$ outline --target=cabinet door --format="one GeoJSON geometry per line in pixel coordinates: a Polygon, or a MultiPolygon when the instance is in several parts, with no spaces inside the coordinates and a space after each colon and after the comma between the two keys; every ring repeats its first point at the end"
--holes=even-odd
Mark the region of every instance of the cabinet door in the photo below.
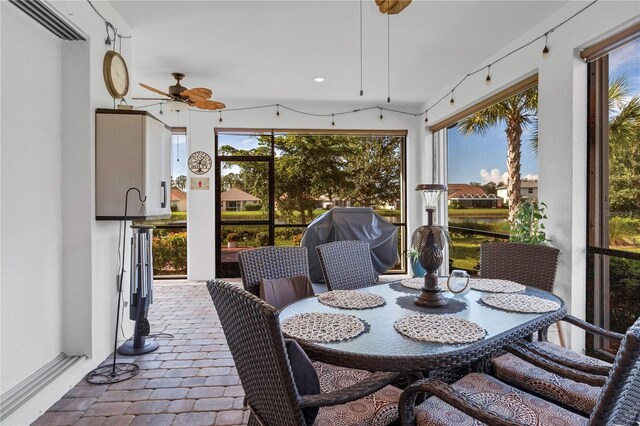
{"type": "MultiPolygon", "coordinates": [[[[96,114],[96,216],[103,219],[124,217],[125,194],[130,187],[138,188],[144,196],[144,181],[143,170],[144,148],[143,144],[144,130],[143,117],[139,115],[96,114]]],[[[141,205],[136,194],[129,193],[128,217],[140,215],[141,205]]]]}
{"type": "Polygon", "coordinates": [[[166,214],[165,206],[170,205],[169,198],[170,182],[165,182],[164,161],[164,138],[165,126],[161,122],[145,116],[145,133],[144,194],[146,196],[145,207],[147,216],[157,216],[166,214]]]}

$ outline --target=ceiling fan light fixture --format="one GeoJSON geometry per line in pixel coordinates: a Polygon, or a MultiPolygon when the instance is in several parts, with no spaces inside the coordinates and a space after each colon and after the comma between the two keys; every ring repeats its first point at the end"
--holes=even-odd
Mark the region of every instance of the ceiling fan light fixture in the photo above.
{"type": "Polygon", "coordinates": [[[186,102],[175,100],[170,100],[166,102],[166,107],[171,110],[174,111],[181,111],[189,109],[191,106],[186,102]]]}

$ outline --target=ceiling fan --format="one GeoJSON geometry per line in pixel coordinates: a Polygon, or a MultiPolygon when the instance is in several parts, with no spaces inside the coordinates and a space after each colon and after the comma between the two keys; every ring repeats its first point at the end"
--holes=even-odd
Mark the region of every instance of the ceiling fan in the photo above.
{"type": "Polygon", "coordinates": [[[226,108],[226,104],[217,101],[211,100],[212,92],[209,88],[196,88],[188,89],[179,83],[186,75],[182,73],[171,73],[176,80],[176,84],[169,86],[168,93],[162,91],[142,83],[139,83],[141,87],[161,95],[166,96],[166,98],[131,98],[135,100],[167,100],[166,106],[170,109],[176,111],[185,110],[191,107],[207,110],[217,110],[226,108]]]}

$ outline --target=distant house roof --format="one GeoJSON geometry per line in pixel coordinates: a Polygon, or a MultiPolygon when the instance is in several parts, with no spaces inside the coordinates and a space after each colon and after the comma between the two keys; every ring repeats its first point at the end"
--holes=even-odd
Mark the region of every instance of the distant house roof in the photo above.
{"type": "Polygon", "coordinates": [[[481,188],[473,185],[467,184],[462,184],[455,183],[451,184],[448,184],[448,199],[463,198],[471,198],[468,196],[472,196],[476,195],[479,196],[486,195],[485,191],[481,188]]]}
{"type": "MultiPolygon", "coordinates": [[[[524,188],[538,188],[538,184],[539,184],[538,180],[531,180],[523,179],[525,180],[521,180],[521,189],[524,188]]],[[[506,189],[507,185],[503,183],[495,187],[498,189],[506,189]]]]}
{"type": "Polygon", "coordinates": [[[186,200],[187,196],[187,194],[181,190],[175,187],[171,189],[171,195],[170,199],[173,201],[186,200]]]}
{"type": "Polygon", "coordinates": [[[260,199],[252,195],[237,188],[232,188],[229,190],[221,193],[221,201],[252,201],[259,202],[260,199]]]}

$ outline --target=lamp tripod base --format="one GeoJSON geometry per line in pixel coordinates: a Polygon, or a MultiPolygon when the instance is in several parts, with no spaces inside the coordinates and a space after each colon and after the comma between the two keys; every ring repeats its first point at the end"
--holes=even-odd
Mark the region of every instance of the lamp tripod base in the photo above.
{"type": "Polygon", "coordinates": [[[448,303],[448,299],[443,296],[442,291],[438,283],[438,277],[433,271],[425,275],[425,281],[420,295],[415,299],[414,303],[418,306],[428,308],[439,308],[446,307],[448,303]]]}
{"type": "Polygon", "coordinates": [[[153,341],[144,341],[142,345],[138,347],[135,347],[134,341],[130,340],[121,345],[118,349],[118,353],[122,355],[139,355],[149,353],[158,349],[160,343],[153,341]]]}

